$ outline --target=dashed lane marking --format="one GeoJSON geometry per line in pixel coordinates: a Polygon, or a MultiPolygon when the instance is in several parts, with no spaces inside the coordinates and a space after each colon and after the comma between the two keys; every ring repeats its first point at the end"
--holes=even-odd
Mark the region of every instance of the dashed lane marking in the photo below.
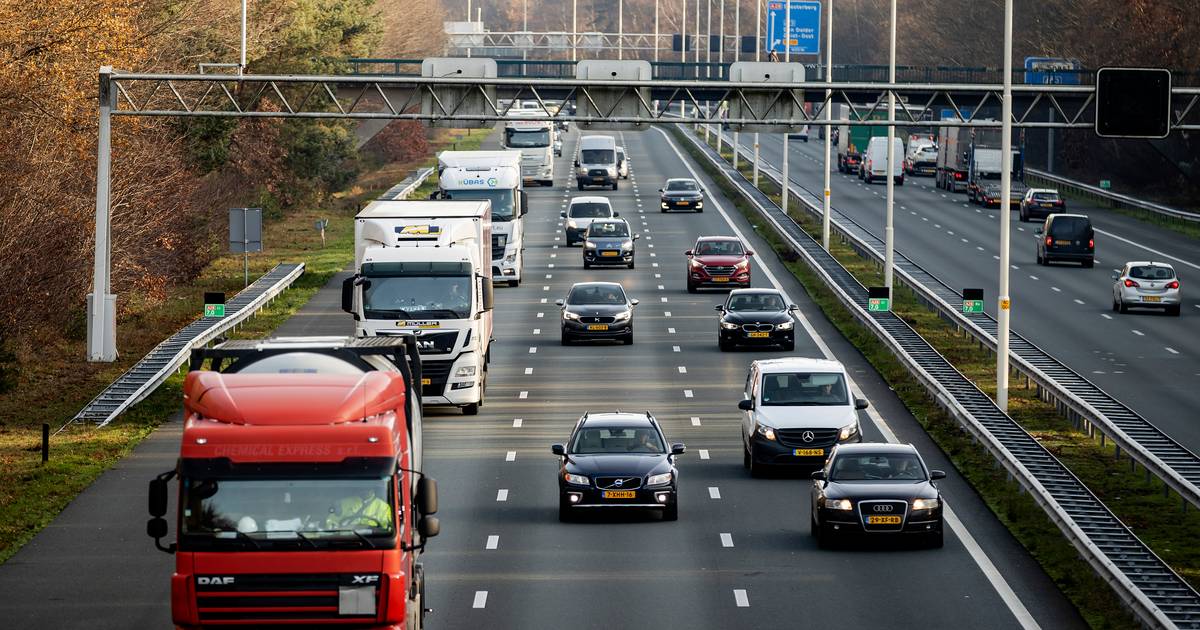
{"type": "Polygon", "coordinates": [[[498,489],[496,499],[497,502],[506,502],[508,498],[508,493],[509,493],[508,489],[498,489]]]}
{"type": "Polygon", "coordinates": [[[488,591],[475,591],[472,608],[477,609],[482,609],[486,606],[488,591]]]}
{"type": "Polygon", "coordinates": [[[506,462],[510,462],[515,461],[517,455],[516,451],[507,451],[505,459],[506,462]]]}
{"type": "Polygon", "coordinates": [[[513,424],[511,425],[515,428],[518,428],[522,427],[523,423],[523,419],[519,418],[517,418],[513,420],[513,424]]]}
{"type": "Polygon", "coordinates": [[[711,499],[717,500],[721,498],[719,487],[708,487],[708,492],[711,499]]]}
{"type": "Polygon", "coordinates": [[[721,533],[719,535],[722,547],[726,548],[730,548],[734,547],[731,533],[721,533]]]}

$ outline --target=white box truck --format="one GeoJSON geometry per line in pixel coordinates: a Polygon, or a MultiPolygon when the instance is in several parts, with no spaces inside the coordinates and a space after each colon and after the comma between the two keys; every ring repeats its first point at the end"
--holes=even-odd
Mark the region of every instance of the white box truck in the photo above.
{"type": "Polygon", "coordinates": [[[510,119],[505,122],[502,146],[507,149],[519,150],[521,154],[521,174],[525,181],[535,182],[545,186],[553,186],[554,153],[553,148],[556,132],[555,123],[549,120],[522,119],[523,116],[546,116],[546,113],[538,110],[518,110],[509,112],[510,119]]]}
{"type": "Polygon", "coordinates": [[[492,236],[491,272],[493,281],[517,287],[522,279],[523,259],[523,216],[528,212],[528,202],[520,173],[521,155],[516,151],[445,151],[439,154],[439,189],[432,198],[459,200],[474,200],[485,199],[491,202],[492,236]]]}
{"type": "Polygon", "coordinates": [[[493,293],[489,270],[491,255],[491,210],[489,201],[430,201],[376,200],[357,214],[355,222],[355,274],[342,283],[342,309],[354,315],[356,336],[381,336],[414,333],[422,361],[422,402],[426,405],[460,407],[466,415],[476,415],[484,399],[490,346],[493,332],[493,293]]]}

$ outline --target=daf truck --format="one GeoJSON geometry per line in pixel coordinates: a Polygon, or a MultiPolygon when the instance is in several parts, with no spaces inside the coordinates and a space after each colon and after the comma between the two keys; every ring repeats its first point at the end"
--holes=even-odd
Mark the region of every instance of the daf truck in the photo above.
{"type": "Polygon", "coordinates": [[[217,627],[339,627],[416,630],[424,627],[425,583],[420,557],[428,539],[439,533],[436,482],[423,474],[416,439],[420,432],[420,359],[410,335],[386,339],[320,338],[234,341],[193,351],[184,387],[184,424],[179,455],[173,468],[150,481],[148,533],[158,549],[176,556],[171,582],[171,613],[175,627],[190,630],[217,627]],[[165,516],[174,495],[175,542],[163,544],[171,528],[165,516]]]}
{"type": "Polygon", "coordinates": [[[459,407],[466,415],[475,415],[483,403],[493,329],[493,284],[491,280],[491,205],[489,201],[434,201],[376,200],[360,211],[355,220],[355,273],[342,284],[342,308],[354,317],[356,337],[370,337],[413,333],[423,361],[422,398],[425,405],[459,407]]]}
{"type": "Polygon", "coordinates": [[[524,241],[524,216],[529,209],[520,170],[522,157],[518,151],[445,151],[439,154],[439,189],[431,198],[461,200],[474,200],[485,199],[491,202],[492,228],[491,272],[493,281],[513,287],[518,286],[522,278],[524,241]]]}
{"type": "Polygon", "coordinates": [[[552,186],[554,161],[553,145],[557,133],[555,123],[550,120],[537,120],[528,118],[534,116],[547,116],[544,112],[537,110],[517,110],[509,112],[510,119],[505,122],[502,144],[505,149],[518,150],[521,154],[521,174],[524,181],[537,183],[544,186],[552,186]]]}

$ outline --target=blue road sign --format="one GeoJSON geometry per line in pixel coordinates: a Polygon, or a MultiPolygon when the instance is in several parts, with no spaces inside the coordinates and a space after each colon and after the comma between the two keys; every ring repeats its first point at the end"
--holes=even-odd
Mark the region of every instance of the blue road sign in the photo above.
{"type": "MultiPolygon", "coordinates": [[[[821,3],[812,1],[790,0],[791,21],[790,50],[791,54],[810,54],[815,55],[820,53],[821,3]]],[[[768,11],[767,50],[775,51],[781,55],[785,54],[784,32],[787,22],[784,11],[785,0],[768,0],[768,11]]]]}
{"type": "Polygon", "coordinates": [[[958,111],[963,116],[960,118],[953,108],[944,108],[940,110],[939,120],[952,120],[956,119],[965,121],[970,118],[973,112],[973,107],[965,107],[959,106],[958,111]]]}
{"type": "Polygon", "coordinates": [[[1025,72],[1024,82],[1028,84],[1047,85],[1080,85],[1080,61],[1060,58],[1038,57],[1027,57],[1024,62],[1025,72]]]}

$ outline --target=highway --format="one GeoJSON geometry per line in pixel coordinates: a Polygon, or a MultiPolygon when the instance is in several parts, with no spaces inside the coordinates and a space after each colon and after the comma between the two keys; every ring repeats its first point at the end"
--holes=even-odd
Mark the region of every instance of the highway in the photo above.
{"type": "MultiPolygon", "coordinates": [[[[1069,264],[1035,265],[1035,231],[1039,223],[1020,223],[1013,210],[1011,267],[1012,328],[1143,416],[1194,452],[1200,451],[1200,425],[1178,410],[1200,407],[1200,337],[1196,333],[1200,319],[1200,292],[1189,283],[1189,278],[1200,278],[1200,262],[1194,240],[1111,211],[1068,199],[1068,211],[1090,215],[1096,230],[1096,266],[1092,270],[1069,264]],[[1172,263],[1183,282],[1185,301],[1181,318],[1171,317],[1155,311],[1132,311],[1124,315],[1111,311],[1112,275],[1128,260],[1154,260],[1172,263]]],[[[895,248],[950,286],[984,288],[987,312],[995,316],[999,251],[999,210],[971,205],[964,194],[953,194],[936,188],[932,177],[906,177],[904,185],[895,187],[895,248]]],[[[835,146],[831,196],[833,206],[877,235],[884,234],[886,185],[882,182],[867,186],[854,175],[837,173],[835,146]]],[[[823,186],[823,141],[814,134],[810,142],[790,141],[790,181],[820,197],[823,186]]],[[[779,174],[782,163],[782,135],[760,134],[761,167],[779,174]]],[[[739,140],[745,148],[753,149],[753,134],[742,133],[739,140]]]]}
{"type": "MultiPolygon", "coordinates": [[[[699,628],[922,625],[931,627],[1074,628],[1085,624],[1045,574],[987,509],[864,359],[832,327],[748,224],[704,177],[710,200],[705,214],[659,214],[657,190],[666,177],[698,176],[699,172],[659,130],[617,133],[631,159],[632,175],[618,191],[586,192],[607,195],[639,234],[637,269],[582,270],[580,249],[564,247],[558,212],[575,192],[568,158],[558,160],[555,188],[530,188],[525,279],[519,289],[497,288],[496,330],[486,403],[477,417],[433,411],[425,422],[426,470],[440,481],[442,533],[425,554],[430,628],[602,628],[699,628]],[[834,357],[844,362],[871,408],[862,418],[866,439],[911,442],[948,478],[939,484],[953,513],[944,549],[928,550],[879,545],[863,550],[819,551],[808,533],[808,479],[802,474],[752,480],[741,464],[737,403],[751,359],[785,354],[771,351],[718,352],[714,308],[724,294],[685,292],[683,251],[701,234],[741,234],[755,251],[754,285],[781,287],[800,308],[796,355],[834,357]],[[568,524],[557,521],[554,442],[562,442],[582,412],[618,409],[654,412],[671,441],[682,441],[680,521],[666,522],[638,513],[568,524]],[[637,298],[634,345],[559,345],[556,299],[564,297],[572,282],[615,279],[637,298]]],[[[158,628],[170,626],[169,577],[174,563],[144,536],[146,481],[175,464],[180,428],[178,419],[163,426],[80,497],[0,570],[0,615],[8,627],[158,628]]],[[[339,278],[335,278],[278,334],[350,334],[351,320],[337,308],[339,278]]],[[[570,157],[579,133],[568,134],[564,154],[570,157]]]]}

